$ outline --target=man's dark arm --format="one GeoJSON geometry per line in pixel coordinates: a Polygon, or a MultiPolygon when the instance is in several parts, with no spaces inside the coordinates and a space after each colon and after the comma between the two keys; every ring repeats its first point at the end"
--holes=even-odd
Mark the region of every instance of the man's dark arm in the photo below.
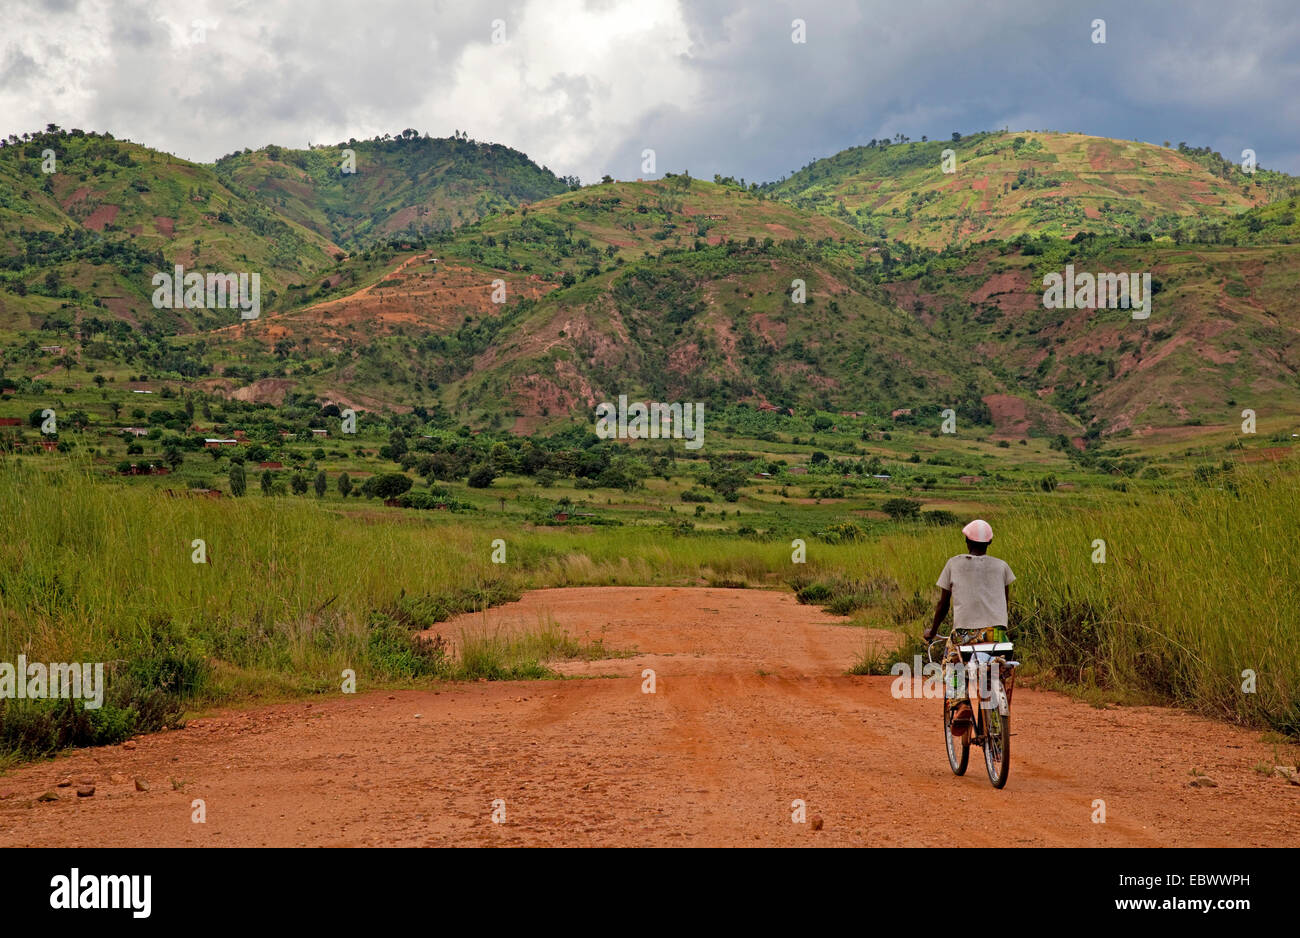
{"type": "Polygon", "coordinates": [[[931,626],[923,634],[925,639],[931,642],[937,633],[941,624],[948,614],[951,598],[951,590],[942,589],[940,597],[936,605],[931,626]]]}

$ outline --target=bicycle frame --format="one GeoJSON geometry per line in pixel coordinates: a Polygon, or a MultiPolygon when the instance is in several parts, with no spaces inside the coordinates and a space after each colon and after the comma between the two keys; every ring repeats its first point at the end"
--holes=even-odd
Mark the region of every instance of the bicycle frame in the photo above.
{"type": "Polygon", "coordinates": [[[975,642],[953,645],[951,633],[937,638],[927,646],[927,657],[934,664],[934,648],[943,642],[943,669],[961,667],[960,673],[965,679],[964,696],[956,692],[955,682],[949,684],[949,671],[944,680],[944,735],[949,765],[955,775],[962,776],[966,772],[970,745],[982,748],[989,779],[995,789],[1005,788],[1010,768],[1010,702],[1017,662],[1008,658],[1014,647],[1010,642],[975,642]],[[971,725],[962,730],[954,719],[963,701],[973,712],[971,725]]]}
{"type": "MultiPolygon", "coordinates": [[[[1014,682],[1014,674],[1019,662],[1002,657],[1013,650],[1013,642],[982,642],[956,646],[965,672],[966,699],[974,704],[975,716],[973,742],[981,742],[984,731],[983,710],[996,708],[1004,716],[1008,715],[1014,682]],[[973,701],[971,692],[972,680],[975,688],[973,701]]],[[[946,650],[951,638],[950,634],[937,636],[927,647],[927,659],[934,664],[933,651],[936,645],[943,644],[946,650]]]]}

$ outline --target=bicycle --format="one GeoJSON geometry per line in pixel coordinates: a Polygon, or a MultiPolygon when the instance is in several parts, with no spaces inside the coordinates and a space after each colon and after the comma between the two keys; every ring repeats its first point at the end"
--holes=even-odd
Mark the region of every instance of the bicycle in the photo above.
{"type": "Polygon", "coordinates": [[[988,776],[993,787],[1000,789],[1006,785],[1010,768],[1010,705],[1017,662],[1008,658],[1014,647],[1012,642],[980,642],[955,646],[948,645],[951,635],[937,636],[927,647],[927,658],[934,665],[934,647],[944,642],[944,708],[943,715],[945,742],[950,767],[956,776],[965,774],[972,742],[983,749],[988,776]],[[974,722],[958,732],[953,731],[953,711],[963,699],[974,709],[974,722]],[[975,700],[971,702],[969,691],[972,676],[975,680],[975,700]]]}

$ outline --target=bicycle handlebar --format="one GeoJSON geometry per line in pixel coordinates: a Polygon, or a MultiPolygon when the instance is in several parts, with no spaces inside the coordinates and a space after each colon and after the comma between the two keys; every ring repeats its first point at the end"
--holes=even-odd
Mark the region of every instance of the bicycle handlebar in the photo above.
{"type": "Polygon", "coordinates": [[[951,636],[951,632],[947,635],[937,635],[934,640],[933,640],[927,644],[927,658],[932,665],[934,663],[932,653],[934,646],[948,641],[951,636]]]}

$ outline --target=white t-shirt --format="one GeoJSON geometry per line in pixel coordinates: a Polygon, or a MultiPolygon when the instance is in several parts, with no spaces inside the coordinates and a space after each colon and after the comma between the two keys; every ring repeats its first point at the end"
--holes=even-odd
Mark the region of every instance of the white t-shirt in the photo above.
{"type": "Polygon", "coordinates": [[[952,591],[954,629],[972,629],[1008,625],[1008,619],[1005,588],[1016,579],[1009,566],[1001,559],[987,555],[964,554],[949,558],[937,582],[938,587],[952,591]]]}

